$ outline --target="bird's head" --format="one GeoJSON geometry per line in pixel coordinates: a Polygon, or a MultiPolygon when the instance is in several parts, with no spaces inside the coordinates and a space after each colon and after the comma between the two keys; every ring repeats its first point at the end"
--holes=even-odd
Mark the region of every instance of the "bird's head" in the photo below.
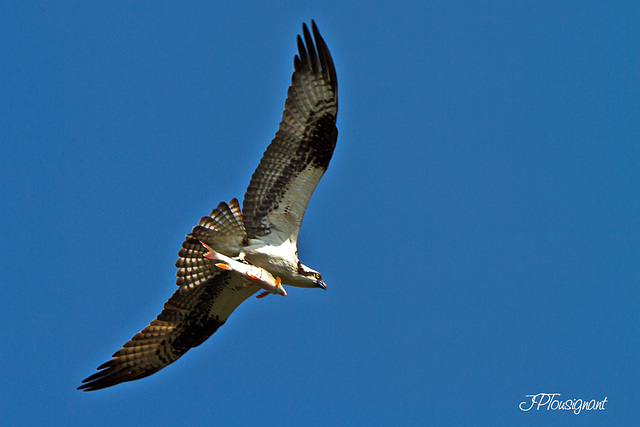
{"type": "Polygon", "coordinates": [[[316,286],[316,287],[326,290],[326,285],[322,279],[320,273],[316,273],[315,277],[314,275],[314,279],[316,286]]]}
{"type": "Polygon", "coordinates": [[[320,288],[326,291],[326,285],[322,279],[320,273],[304,265],[305,264],[298,263],[298,269],[297,286],[301,287],[314,288],[320,288]]]}

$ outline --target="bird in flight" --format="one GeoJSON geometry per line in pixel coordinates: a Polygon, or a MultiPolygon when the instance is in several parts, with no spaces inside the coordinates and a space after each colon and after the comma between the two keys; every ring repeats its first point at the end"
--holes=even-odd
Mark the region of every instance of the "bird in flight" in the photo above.
{"type": "Polygon", "coordinates": [[[84,380],[78,390],[92,391],[147,377],[177,360],[190,349],[199,345],[209,338],[241,303],[262,289],[261,297],[268,294],[287,295],[282,285],[309,288],[326,288],[320,274],[299,261],[296,248],[299,228],[310,197],[329,164],[337,139],[337,81],[335,67],[329,51],[313,20],[310,31],[304,23],[301,36],[297,37],[298,54],[294,56],[294,68],[279,127],[252,176],[241,209],[237,199],[221,203],[199,222],[186,237],[178,254],[176,284],[179,288],[164,305],[162,312],[146,327],[134,336],[105,363],[98,367],[98,372],[84,380]]]}

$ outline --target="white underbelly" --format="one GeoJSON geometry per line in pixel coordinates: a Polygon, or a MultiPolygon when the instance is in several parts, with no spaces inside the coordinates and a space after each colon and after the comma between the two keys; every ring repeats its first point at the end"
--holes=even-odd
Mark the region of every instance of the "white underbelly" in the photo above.
{"type": "Polygon", "coordinates": [[[296,253],[296,247],[289,240],[279,246],[264,245],[264,243],[259,241],[253,242],[244,249],[245,259],[249,262],[268,271],[273,275],[282,279],[283,284],[287,284],[288,279],[292,278],[297,274],[298,266],[298,259],[296,253]]]}

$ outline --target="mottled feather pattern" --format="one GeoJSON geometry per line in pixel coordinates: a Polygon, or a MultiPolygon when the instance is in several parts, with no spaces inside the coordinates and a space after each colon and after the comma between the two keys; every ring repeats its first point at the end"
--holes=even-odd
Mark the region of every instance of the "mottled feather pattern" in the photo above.
{"type": "Polygon", "coordinates": [[[188,350],[202,343],[222,325],[232,310],[239,304],[255,292],[244,287],[237,276],[217,268],[211,261],[204,257],[206,250],[199,241],[201,240],[211,245],[219,244],[223,247],[247,241],[238,200],[232,199],[228,205],[222,201],[211,213],[209,217],[203,217],[193,231],[185,237],[176,266],[178,267],[176,284],[181,288],[164,304],[164,309],[159,316],[115,353],[112,359],[99,367],[101,371],[87,378],[81,389],[89,391],[111,386],[121,382],[139,379],[152,374],[176,360],[188,350]]]}
{"type": "Polygon", "coordinates": [[[191,348],[198,346],[216,331],[226,320],[229,314],[243,301],[257,291],[242,286],[242,281],[230,272],[218,270],[216,274],[204,285],[185,293],[178,291],[165,303],[163,311],[148,326],[131,338],[122,348],[112,355],[112,359],[98,367],[100,371],[84,380],[79,389],[87,391],[102,389],[122,382],[136,380],[152,374],[178,359],[191,348]]]}
{"type": "MultiPolygon", "coordinates": [[[[312,20],[312,37],[307,27],[303,24],[303,38],[298,36],[297,42],[299,54],[294,57],[294,71],[288,91],[281,122],[274,138],[266,150],[251,180],[243,201],[243,215],[248,236],[252,238],[268,235],[274,225],[284,236],[297,236],[297,228],[299,221],[278,222],[278,209],[287,192],[304,194],[310,196],[331,159],[337,137],[337,130],[335,126],[337,111],[337,81],[335,68],[328,49],[312,20]],[[302,182],[295,179],[309,166],[320,169],[322,173],[306,174],[315,178],[313,182],[302,182]]],[[[298,203],[302,212],[295,212],[296,218],[302,218],[308,202],[308,198],[298,203]]]]}
{"type": "MultiPolygon", "coordinates": [[[[86,391],[98,390],[149,376],[175,361],[190,349],[199,345],[212,335],[241,303],[258,291],[256,286],[244,286],[245,280],[236,274],[216,267],[214,262],[203,256],[207,251],[200,240],[226,256],[237,258],[249,244],[250,239],[263,236],[261,248],[290,248],[301,271],[302,266],[297,258],[295,246],[299,225],[311,195],[331,159],[337,136],[336,122],[337,110],[337,79],[334,65],[328,49],[313,20],[310,31],[303,23],[303,37],[297,37],[298,53],[294,58],[294,69],[280,125],[273,140],[266,150],[252,177],[244,198],[242,212],[237,199],[221,203],[199,222],[186,237],[178,254],[176,284],[180,287],[164,305],[162,312],[146,327],[134,336],[105,363],[98,367],[99,372],[85,379],[79,389],[86,391]],[[288,239],[287,245],[280,245],[288,239]]],[[[276,261],[288,258],[281,256],[276,261]]]]}

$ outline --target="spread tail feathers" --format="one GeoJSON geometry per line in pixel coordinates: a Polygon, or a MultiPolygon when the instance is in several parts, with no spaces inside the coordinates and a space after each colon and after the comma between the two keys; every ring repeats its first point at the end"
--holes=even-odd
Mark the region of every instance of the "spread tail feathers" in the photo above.
{"type": "Polygon", "coordinates": [[[176,284],[183,292],[194,288],[205,282],[217,272],[216,267],[203,256],[207,251],[200,242],[204,242],[210,246],[214,247],[220,252],[228,256],[238,256],[242,249],[248,242],[244,224],[238,200],[234,198],[228,204],[221,202],[209,215],[202,218],[198,225],[194,227],[191,233],[187,234],[179,252],[179,257],[175,264],[178,268],[176,284]]]}

